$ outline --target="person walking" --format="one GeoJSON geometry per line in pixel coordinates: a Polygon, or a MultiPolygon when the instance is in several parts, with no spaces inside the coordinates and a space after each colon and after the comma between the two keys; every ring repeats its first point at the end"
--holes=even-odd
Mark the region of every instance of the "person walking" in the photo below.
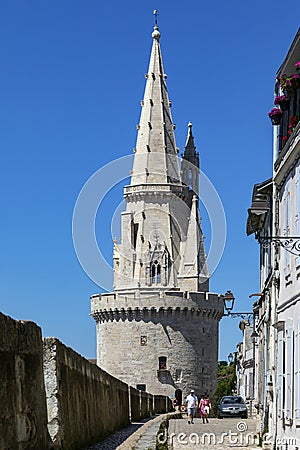
{"type": "Polygon", "coordinates": [[[206,394],[201,398],[200,403],[200,413],[204,424],[205,423],[209,423],[208,418],[211,406],[210,400],[207,394],[206,394]]]}
{"type": "Polygon", "coordinates": [[[193,420],[195,416],[196,409],[198,406],[198,399],[194,392],[194,390],[192,389],[186,399],[187,410],[188,418],[188,424],[192,424],[194,423],[193,420]]]}

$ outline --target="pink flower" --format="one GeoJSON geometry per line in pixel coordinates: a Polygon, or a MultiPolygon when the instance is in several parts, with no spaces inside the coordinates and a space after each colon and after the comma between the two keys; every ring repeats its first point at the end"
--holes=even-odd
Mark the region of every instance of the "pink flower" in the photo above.
{"type": "Polygon", "coordinates": [[[282,96],[276,96],[274,102],[275,105],[277,105],[287,100],[287,97],[284,95],[280,95],[282,96]]]}
{"type": "Polygon", "coordinates": [[[282,115],[282,113],[281,109],[277,108],[273,108],[268,114],[269,117],[272,117],[278,115],[282,115]]]}

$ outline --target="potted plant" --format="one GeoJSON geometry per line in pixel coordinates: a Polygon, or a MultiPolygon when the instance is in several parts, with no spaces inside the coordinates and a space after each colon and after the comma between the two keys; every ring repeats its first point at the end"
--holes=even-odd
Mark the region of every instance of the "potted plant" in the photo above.
{"type": "Polygon", "coordinates": [[[280,123],[281,118],[283,113],[282,112],[280,108],[276,108],[275,106],[268,114],[268,115],[270,118],[273,125],[279,125],[280,123]]]}
{"type": "Polygon", "coordinates": [[[293,74],[290,76],[285,75],[287,74],[283,74],[281,77],[277,78],[278,83],[279,82],[284,95],[288,98],[293,94],[294,90],[300,86],[300,82],[299,75],[297,74],[293,74]]]}
{"type": "Polygon", "coordinates": [[[288,98],[284,95],[280,95],[282,96],[276,96],[274,101],[274,105],[279,105],[282,111],[286,111],[288,109],[289,103],[289,98],[288,98]]]}
{"type": "Polygon", "coordinates": [[[291,75],[290,79],[291,83],[294,88],[295,89],[299,88],[300,84],[300,79],[298,73],[296,74],[291,75]]]}
{"type": "Polygon", "coordinates": [[[290,94],[292,90],[291,83],[288,76],[285,74],[284,73],[281,77],[277,77],[277,81],[280,85],[281,89],[284,94],[286,98],[289,98],[290,94]]]}
{"type": "Polygon", "coordinates": [[[298,76],[300,76],[300,61],[299,61],[295,63],[295,65],[297,72],[298,76]]]}

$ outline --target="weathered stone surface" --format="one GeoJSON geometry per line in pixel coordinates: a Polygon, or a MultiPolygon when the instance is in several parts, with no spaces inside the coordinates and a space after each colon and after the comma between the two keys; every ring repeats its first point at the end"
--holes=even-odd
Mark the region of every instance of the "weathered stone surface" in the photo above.
{"type": "Polygon", "coordinates": [[[170,410],[168,407],[167,403],[167,399],[165,396],[161,395],[154,395],[154,398],[155,412],[161,414],[167,412],[167,407],[169,411],[170,410]]]}
{"type": "Polygon", "coordinates": [[[49,430],[55,448],[79,449],[88,444],[101,440],[107,435],[129,423],[129,405],[128,386],[105,372],[96,365],[91,363],[55,338],[45,338],[44,343],[44,369],[48,412],[49,430]]]}
{"type": "Polygon", "coordinates": [[[130,405],[130,418],[132,422],[136,422],[140,420],[141,419],[140,402],[140,391],[130,386],[129,385],[130,405]]]}
{"type": "Polygon", "coordinates": [[[148,296],[137,298],[126,298],[118,295],[116,299],[111,295],[93,296],[92,301],[93,314],[99,318],[97,325],[97,350],[98,364],[107,371],[130,385],[145,384],[147,392],[168,395],[174,394],[176,388],[182,389],[184,395],[188,394],[190,389],[194,388],[199,396],[206,391],[212,396],[216,388],[216,379],[218,348],[218,323],[222,313],[222,306],[218,295],[209,293],[189,293],[188,298],[183,298],[181,292],[171,292],[160,296],[154,292],[152,296],[148,296]],[[159,370],[159,357],[166,357],[166,370],[159,370]]]}
{"type": "Polygon", "coordinates": [[[34,323],[30,322],[16,321],[0,313],[0,431],[0,449],[49,449],[51,443],[47,429],[47,417],[43,374],[41,329],[34,323]]]}
{"type": "Polygon", "coordinates": [[[141,416],[142,418],[149,417],[150,413],[149,414],[149,410],[148,393],[141,391],[140,394],[141,398],[140,396],[141,404],[140,402],[141,408],[141,416]]]}

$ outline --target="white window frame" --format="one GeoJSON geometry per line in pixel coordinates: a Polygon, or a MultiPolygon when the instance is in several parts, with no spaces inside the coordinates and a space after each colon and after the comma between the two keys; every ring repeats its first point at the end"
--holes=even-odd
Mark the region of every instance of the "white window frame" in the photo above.
{"type": "MultiPolygon", "coordinates": [[[[290,177],[286,182],[283,193],[282,197],[281,208],[281,236],[287,237],[290,235],[291,217],[290,218],[291,210],[291,195],[290,190],[291,182],[290,177]]],[[[291,254],[287,251],[284,251],[282,261],[283,259],[283,270],[285,276],[290,273],[291,254]]]]}
{"type": "Polygon", "coordinates": [[[294,380],[293,372],[294,362],[293,334],[292,320],[289,320],[286,326],[285,335],[285,419],[288,420],[292,419],[293,405],[293,396],[294,388],[293,384],[294,380]]]}
{"type": "Polygon", "coordinates": [[[297,321],[296,325],[295,334],[295,350],[294,357],[295,371],[294,388],[295,386],[294,393],[294,400],[295,414],[295,418],[296,420],[300,420],[300,321],[297,321]]]}
{"type": "Polygon", "coordinates": [[[282,329],[278,330],[277,343],[278,348],[277,357],[277,412],[278,418],[282,418],[283,408],[283,394],[284,394],[283,390],[284,380],[283,361],[283,357],[284,347],[283,348],[284,340],[284,331],[285,330],[282,329]]]}

